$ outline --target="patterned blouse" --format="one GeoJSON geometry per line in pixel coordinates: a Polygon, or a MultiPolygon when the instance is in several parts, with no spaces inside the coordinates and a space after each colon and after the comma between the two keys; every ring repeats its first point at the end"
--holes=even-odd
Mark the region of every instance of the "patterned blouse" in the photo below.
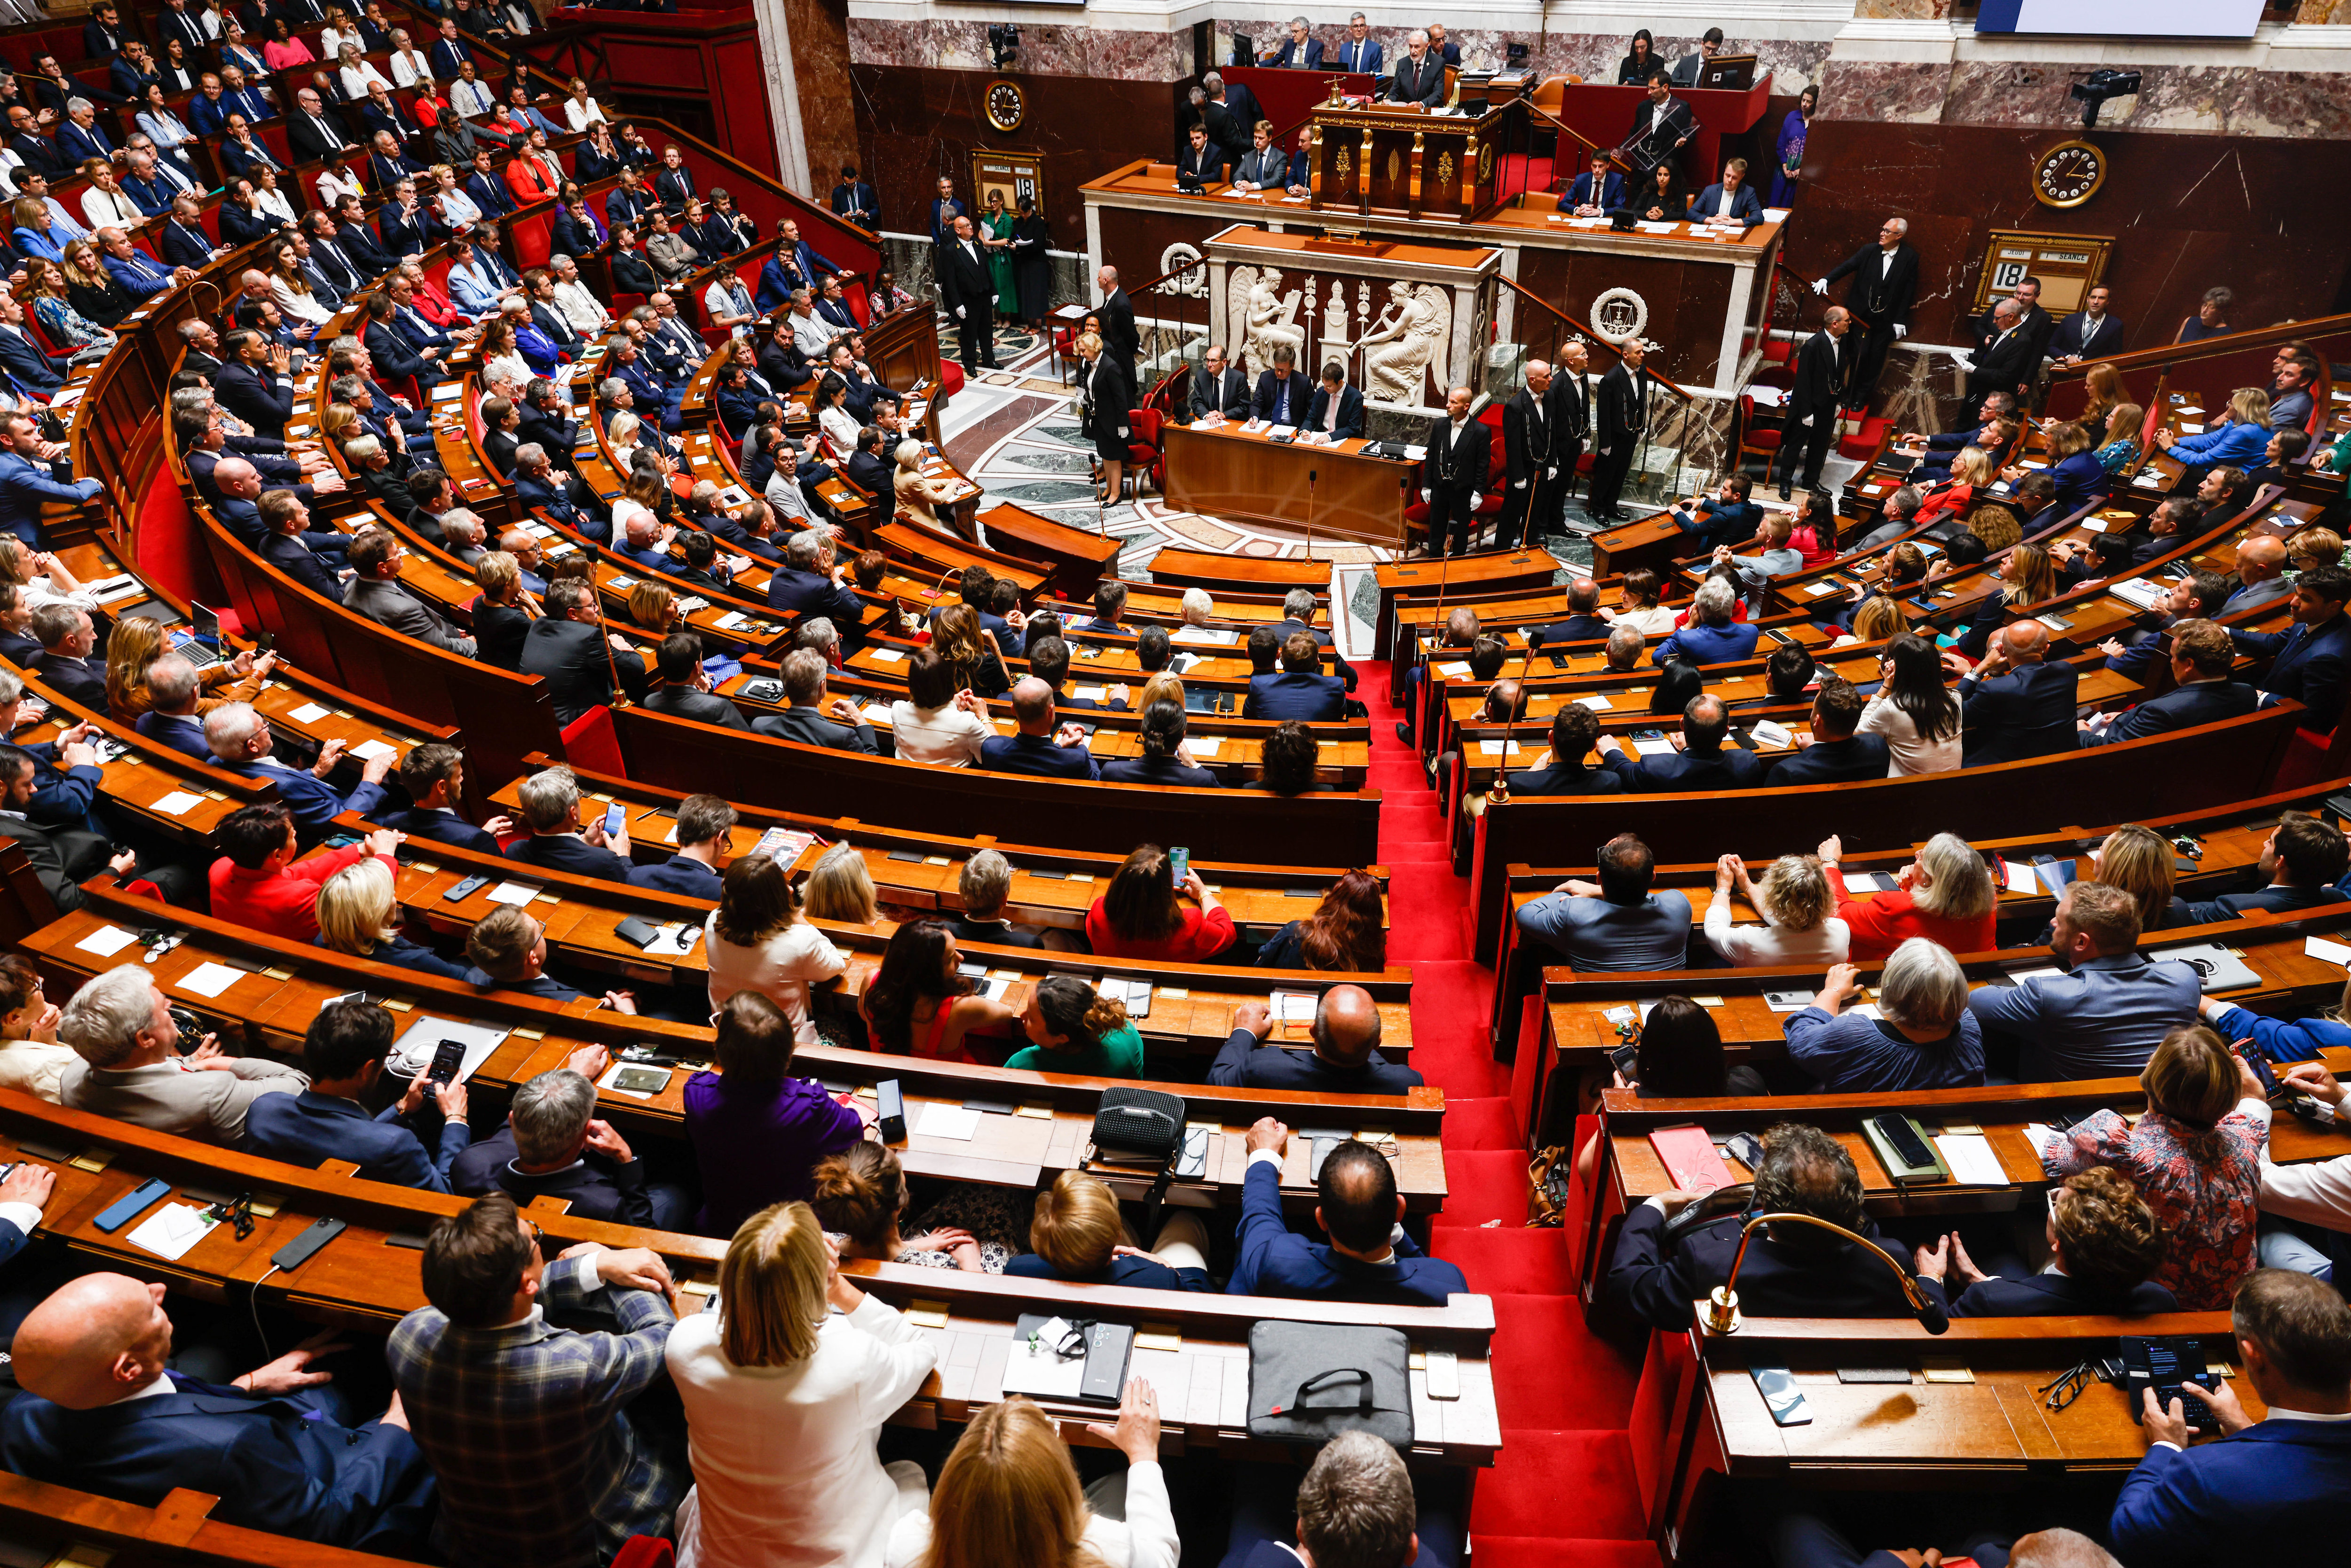
{"type": "Polygon", "coordinates": [[[2249,1098],[2210,1130],[2197,1130],[2152,1110],[2133,1128],[2118,1113],[2101,1109],[2073,1127],[2044,1152],[2043,1168],[2053,1181],[2100,1165],[2111,1165],[2133,1181],[2168,1235],[2168,1256],[2151,1280],[2174,1291],[2182,1311],[2226,1310],[2238,1285],[2254,1268],[2260,1153],[2269,1134],[2269,1106],[2249,1098]]]}

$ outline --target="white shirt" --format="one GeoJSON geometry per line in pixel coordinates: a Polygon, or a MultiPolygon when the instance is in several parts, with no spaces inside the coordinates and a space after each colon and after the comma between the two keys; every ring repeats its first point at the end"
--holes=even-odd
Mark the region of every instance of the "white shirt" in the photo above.
{"type": "Polygon", "coordinates": [[[1716,216],[1722,218],[1732,217],[1738,188],[1724,186],[1719,191],[1716,216]]]}
{"type": "Polygon", "coordinates": [[[1737,967],[1786,965],[1823,965],[1844,962],[1849,951],[1850,929],[1844,921],[1832,916],[1812,930],[1796,933],[1776,925],[1765,911],[1761,925],[1733,925],[1729,899],[1717,892],[1709,904],[1703,924],[1705,936],[1717,953],[1737,967]]]}
{"type": "Polygon", "coordinates": [[[1886,738],[1890,755],[1888,778],[1956,770],[1961,766],[1962,737],[1958,727],[1945,739],[1932,743],[1922,740],[1911,717],[1882,694],[1871,696],[1855,728],[1857,733],[1875,733],[1886,738]]]}
{"type": "Polygon", "coordinates": [[[609,310],[576,278],[567,283],[559,282],[554,290],[554,300],[567,320],[576,330],[585,333],[600,330],[611,319],[609,310]]]}
{"type": "Polygon", "coordinates": [[[738,990],[755,990],[780,1008],[791,1020],[799,1044],[820,1044],[809,1006],[809,983],[829,979],[845,971],[846,958],[816,926],[798,920],[757,946],[743,946],[726,941],[718,931],[715,908],[705,922],[709,1003],[715,1011],[738,990]]]}
{"type": "Polygon", "coordinates": [[[904,1460],[886,1467],[878,1458],[875,1440],[889,1416],[919,1390],[937,1360],[937,1345],[878,1297],[867,1295],[852,1314],[831,1313],[819,1328],[816,1350],[805,1360],[782,1367],[737,1367],[724,1354],[721,1312],[705,1312],[683,1319],[670,1333],[664,1357],[689,1421],[695,1486],[678,1510],[675,1534],[680,1568],[881,1568],[895,1525],[909,1515],[927,1521],[927,1490],[919,1467],[904,1460]]]}
{"type": "Polygon", "coordinates": [[[841,455],[844,464],[848,455],[854,452],[860,428],[857,419],[843,407],[834,406],[824,410],[819,416],[819,427],[841,455]]]}
{"type": "Polygon", "coordinates": [[[404,88],[417,84],[421,80],[430,83],[433,79],[431,67],[425,57],[412,47],[409,51],[392,53],[390,61],[394,85],[404,88]]]}
{"type": "Polygon", "coordinates": [[[273,275],[271,282],[273,298],[281,313],[289,319],[322,325],[332,319],[333,312],[327,308],[314,292],[298,292],[290,287],[284,278],[273,275]]]}
{"type": "Polygon", "coordinates": [[[315,186],[323,207],[330,211],[344,194],[359,196],[363,202],[367,194],[365,187],[358,178],[347,178],[329,167],[318,175],[315,186]]]}
{"type": "MultiPolygon", "coordinates": [[[[1176,1568],[1181,1549],[1161,1465],[1155,1460],[1130,1465],[1126,1472],[1125,1521],[1114,1521],[1090,1513],[1082,1536],[1083,1544],[1108,1568],[1176,1568]]],[[[931,1542],[930,1518],[926,1511],[901,1516],[888,1537],[885,1568],[912,1568],[926,1556],[931,1542]]]]}
{"type": "Polygon", "coordinates": [[[977,765],[983,742],[996,736],[995,728],[978,716],[956,707],[950,703],[932,711],[917,708],[910,700],[899,699],[891,707],[894,748],[899,758],[936,766],[965,768],[977,765]]]}
{"type": "Polygon", "coordinates": [[[1892,262],[1898,251],[1898,246],[1894,249],[1881,249],[1881,279],[1889,275],[1892,262]]]}
{"type": "Polygon", "coordinates": [[[289,227],[295,224],[297,216],[283,189],[256,189],[256,206],[262,211],[274,214],[283,219],[289,227]]]}
{"type": "Polygon", "coordinates": [[[145,215],[130,198],[119,190],[110,192],[93,186],[84,193],[82,200],[83,212],[92,229],[110,225],[135,225],[145,222],[145,215]]]}
{"type": "Polygon", "coordinates": [[[355,101],[364,101],[369,96],[368,89],[371,83],[383,85],[388,95],[397,84],[386,78],[372,64],[362,59],[358,68],[339,68],[339,76],[346,96],[355,101]]]}
{"type": "Polygon", "coordinates": [[[607,122],[600,104],[591,98],[584,106],[576,100],[567,99],[563,107],[567,121],[572,131],[583,132],[592,124],[607,122]]]}

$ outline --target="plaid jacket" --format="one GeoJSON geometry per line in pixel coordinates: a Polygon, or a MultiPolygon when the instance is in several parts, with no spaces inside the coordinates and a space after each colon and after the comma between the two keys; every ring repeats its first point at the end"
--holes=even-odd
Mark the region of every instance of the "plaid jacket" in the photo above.
{"type": "Polygon", "coordinates": [[[592,1257],[549,1263],[539,1298],[544,1312],[517,1324],[485,1331],[455,1327],[435,1308],[420,1308],[402,1320],[388,1341],[387,1357],[414,1437],[439,1480],[441,1502],[434,1542],[456,1568],[588,1568],[608,1562],[630,1535],[666,1533],[671,1513],[692,1480],[682,1454],[663,1453],[627,1419],[626,1406],[664,1373],[664,1345],[674,1322],[664,1300],[649,1291],[605,1289],[594,1275],[592,1257]],[[578,1333],[553,1327],[543,1313],[602,1306],[617,1313],[623,1333],[578,1333]]]}

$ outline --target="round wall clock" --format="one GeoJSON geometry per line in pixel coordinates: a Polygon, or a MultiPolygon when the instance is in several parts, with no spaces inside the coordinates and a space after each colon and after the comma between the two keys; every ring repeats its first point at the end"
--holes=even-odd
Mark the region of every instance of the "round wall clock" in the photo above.
{"type": "Polygon", "coordinates": [[[2046,205],[2062,209],[2080,206],[2094,196],[2109,172],[2108,156],[2093,143],[2079,140],[2064,141],[2039,154],[2032,167],[2032,191],[2037,199],[2046,205]]]}
{"type": "Polygon", "coordinates": [[[984,100],[986,116],[991,126],[1000,132],[1009,132],[1018,129],[1025,119],[1025,96],[1018,84],[1008,79],[998,78],[988,85],[984,100]]]}

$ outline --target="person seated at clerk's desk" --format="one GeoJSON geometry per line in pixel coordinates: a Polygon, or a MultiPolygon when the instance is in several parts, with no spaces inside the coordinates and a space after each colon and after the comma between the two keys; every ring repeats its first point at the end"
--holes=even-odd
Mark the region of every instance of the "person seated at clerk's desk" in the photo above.
{"type": "Polygon", "coordinates": [[[1252,397],[1245,371],[1228,361],[1222,346],[1211,342],[1204,351],[1201,370],[1191,378],[1191,414],[1196,423],[1216,415],[1233,421],[1246,421],[1252,416],[1252,397]]]}
{"type": "Polygon", "coordinates": [[[1447,92],[1444,61],[1430,51],[1430,36],[1426,31],[1416,29],[1407,36],[1406,56],[1397,61],[1386,96],[1391,102],[1419,102],[1430,110],[1442,107],[1447,92]]]}
{"type": "MultiPolygon", "coordinates": [[[[1782,1213],[1819,1218],[1862,1236],[1884,1256],[1874,1257],[1855,1243],[1813,1226],[1794,1223],[1761,1228],[1751,1239],[1734,1289],[1745,1317],[1905,1317],[1914,1315],[1896,1276],[1907,1274],[1864,1210],[1860,1178],[1850,1154],[1829,1134],[1811,1125],[1783,1122],[1762,1134],[1763,1150],[1748,1209],[1698,1224],[1669,1242],[1664,1234],[1667,1220],[1707,1195],[1677,1189],[1653,1195],[1627,1214],[1609,1264],[1603,1297],[1613,1317],[1675,1333],[1685,1332],[1691,1322],[1692,1305],[1726,1282],[1745,1221],[1756,1213],[1782,1213]]],[[[1942,1281],[1921,1276],[1916,1286],[1935,1314],[1949,1312],[1942,1281]]]]}
{"type": "Polygon", "coordinates": [[[1187,131],[1187,146],[1178,154],[1176,176],[1179,184],[1195,183],[1205,185],[1217,183],[1225,178],[1224,151],[1210,141],[1206,125],[1196,121],[1187,131]]]}
{"type": "Polygon", "coordinates": [[[1270,1043],[1272,1031],[1269,1005],[1261,1001],[1244,1004],[1234,1012],[1232,1031],[1209,1070],[1207,1082],[1217,1086],[1352,1094],[1402,1094],[1426,1082],[1418,1070],[1388,1062],[1377,1051],[1382,1027],[1377,1008],[1368,990],[1344,984],[1322,992],[1311,1029],[1311,1054],[1270,1043]]]}
{"type": "Polygon", "coordinates": [[[1251,410],[1255,418],[1278,425],[1297,426],[1308,408],[1311,387],[1308,378],[1295,370],[1296,351],[1286,344],[1274,350],[1271,366],[1259,376],[1251,410]]]}
{"type": "Polygon", "coordinates": [[[1364,433],[1364,399],[1362,393],[1347,384],[1344,368],[1335,361],[1325,365],[1309,407],[1305,428],[1336,441],[1360,438],[1364,433]]]}
{"type": "Polygon", "coordinates": [[[2108,1540],[2131,1568],[2194,1568],[2231,1561],[2251,1543],[2285,1562],[2322,1561],[2340,1550],[2340,1500],[2351,1482],[2351,1309],[2333,1284],[2291,1270],[2263,1268],[2240,1284],[2231,1305],[2231,1329],[2245,1378],[2266,1406],[2266,1419],[2253,1423],[2227,1379],[2211,1391],[2183,1384],[2182,1396],[2160,1407],[2151,1388],[2145,1393],[2142,1425],[2150,1446],[2147,1456],[2123,1482],[2108,1526],[2108,1540]],[[2220,1437],[2192,1446],[2185,1406],[2199,1400],[2217,1416],[2220,1437]]]}
{"type": "Polygon", "coordinates": [[[1761,204],[1753,189],[1745,185],[1743,177],[1749,168],[1745,158],[1733,158],[1725,162],[1720,181],[1705,188],[1688,208],[1687,218],[1689,222],[1750,228],[1764,222],[1761,204]]]}
{"type": "Polygon", "coordinates": [[[1367,74],[1376,78],[1384,75],[1384,46],[1370,37],[1367,20],[1363,13],[1355,12],[1350,17],[1347,35],[1328,56],[1334,69],[1351,74],[1367,74]]]}
{"type": "Polygon", "coordinates": [[[1615,170],[1610,151],[1594,148],[1586,172],[1576,176],[1559,204],[1581,217],[1604,216],[1624,205],[1625,176],[1615,170]]]}
{"type": "Polygon", "coordinates": [[[1270,68],[1315,69],[1322,68],[1325,53],[1323,42],[1310,36],[1310,23],[1304,16],[1291,17],[1287,25],[1288,36],[1278,49],[1260,52],[1258,64],[1270,68]]]}
{"type": "Polygon", "coordinates": [[[1231,183],[1235,190],[1257,192],[1287,190],[1290,155],[1272,144],[1273,127],[1270,121],[1259,120],[1251,129],[1252,147],[1238,162],[1231,173],[1231,183]]]}
{"type": "Polygon", "coordinates": [[[1708,28],[1701,38],[1698,50],[1678,59],[1670,72],[1671,86],[1689,89],[1698,86],[1704,65],[1720,54],[1724,45],[1724,32],[1718,26],[1708,28]]]}

